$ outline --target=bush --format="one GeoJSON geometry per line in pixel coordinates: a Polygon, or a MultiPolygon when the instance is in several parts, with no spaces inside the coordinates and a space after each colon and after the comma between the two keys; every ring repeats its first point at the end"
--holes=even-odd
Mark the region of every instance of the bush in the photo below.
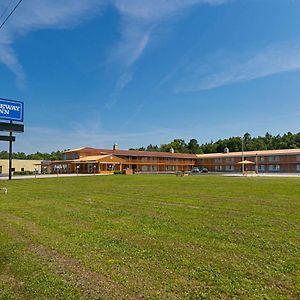
{"type": "Polygon", "coordinates": [[[124,171],[114,171],[114,175],[120,175],[124,174],[124,171]]]}
{"type": "Polygon", "coordinates": [[[34,175],[35,172],[33,171],[16,171],[12,174],[17,175],[34,175]]]}

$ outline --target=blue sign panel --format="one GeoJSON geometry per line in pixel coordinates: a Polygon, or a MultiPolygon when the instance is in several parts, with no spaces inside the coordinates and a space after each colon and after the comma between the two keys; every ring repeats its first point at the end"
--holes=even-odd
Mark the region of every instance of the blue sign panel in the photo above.
{"type": "Polygon", "coordinates": [[[24,103],[19,101],[9,100],[0,98],[0,119],[4,119],[8,120],[13,121],[23,122],[24,106],[24,103]]]}

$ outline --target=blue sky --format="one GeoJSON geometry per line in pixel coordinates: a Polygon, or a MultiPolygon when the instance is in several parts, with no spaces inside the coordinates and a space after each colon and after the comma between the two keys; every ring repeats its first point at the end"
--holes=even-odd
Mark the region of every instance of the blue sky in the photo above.
{"type": "MultiPolygon", "coordinates": [[[[18,134],[13,150],[26,152],[47,151],[84,146],[109,148],[116,142],[124,149],[152,144],[166,143],[175,138],[197,138],[199,143],[249,132],[253,135],[262,135],[267,131],[273,134],[299,131],[300,97],[300,1],[291,0],[97,0],[24,0],[0,33],[0,97],[25,101],[25,134],[18,134]]],[[[0,4],[0,15],[10,1],[2,0],[0,4]]],[[[8,146],[3,142],[0,150],[5,150],[8,146]]]]}

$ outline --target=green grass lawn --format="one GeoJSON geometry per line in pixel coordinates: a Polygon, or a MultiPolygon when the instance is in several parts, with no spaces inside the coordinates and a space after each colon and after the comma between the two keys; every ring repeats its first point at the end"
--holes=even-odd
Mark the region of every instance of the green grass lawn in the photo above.
{"type": "Polygon", "coordinates": [[[1,181],[0,186],[8,186],[8,195],[0,194],[0,299],[178,299],[300,299],[300,178],[233,178],[217,176],[196,176],[182,177],[159,175],[144,175],[124,176],[120,175],[27,180],[1,181]]]}

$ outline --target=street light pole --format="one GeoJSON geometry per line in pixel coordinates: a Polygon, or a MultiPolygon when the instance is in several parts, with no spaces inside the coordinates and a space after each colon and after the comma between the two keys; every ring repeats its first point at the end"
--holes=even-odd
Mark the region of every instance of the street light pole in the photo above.
{"type": "MultiPolygon", "coordinates": [[[[242,162],[244,162],[244,136],[242,136],[242,162]]],[[[242,173],[244,177],[244,163],[242,163],[242,173]]]]}

